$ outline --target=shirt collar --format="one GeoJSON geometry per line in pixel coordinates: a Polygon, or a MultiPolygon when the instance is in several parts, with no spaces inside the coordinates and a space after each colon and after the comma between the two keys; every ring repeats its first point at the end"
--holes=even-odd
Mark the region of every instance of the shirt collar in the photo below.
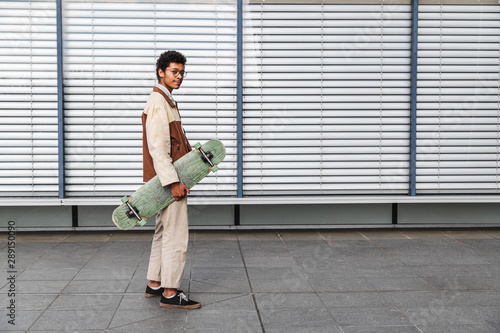
{"type": "Polygon", "coordinates": [[[158,83],[155,86],[164,92],[169,98],[173,103],[177,103],[176,102],[173,97],[170,91],[164,86],[158,83]]]}

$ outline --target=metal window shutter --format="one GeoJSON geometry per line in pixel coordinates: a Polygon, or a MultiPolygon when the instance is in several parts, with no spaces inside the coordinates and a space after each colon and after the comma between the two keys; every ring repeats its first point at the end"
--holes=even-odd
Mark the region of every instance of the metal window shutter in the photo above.
{"type": "Polygon", "coordinates": [[[0,196],[17,197],[45,197],[49,196],[58,197],[58,149],[57,116],[57,70],[56,5],[55,1],[32,0],[28,1],[14,1],[2,0],[0,4],[0,70],[1,74],[0,85],[0,120],[2,127],[0,134],[0,196]]]}
{"type": "Polygon", "coordinates": [[[418,101],[417,142],[417,193],[497,193],[499,189],[500,69],[500,6],[479,4],[475,5],[438,5],[421,5],[419,17],[418,101]]]}
{"type": "Polygon", "coordinates": [[[166,1],[64,1],[64,59],[65,81],[67,195],[71,197],[80,196],[115,196],[130,193],[142,185],[142,139],[141,112],[156,80],[155,67],[157,57],[163,52],[169,50],[178,50],[187,57],[186,70],[189,74],[180,89],[174,92],[174,97],[178,103],[184,126],[191,144],[217,138],[225,143],[228,155],[217,173],[206,178],[192,190],[192,196],[236,195],[236,5],[210,1],[182,2],[166,1]]]}
{"type": "Polygon", "coordinates": [[[361,3],[341,4],[315,2],[277,1],[273,2],[253,1],[244,7],[244,142],[244,172],[243,189],[245,195],[328,194],[404,194],[408,193],[409,143],[410,26],[411,18],[409,2],[403,4],[361,3]]]}

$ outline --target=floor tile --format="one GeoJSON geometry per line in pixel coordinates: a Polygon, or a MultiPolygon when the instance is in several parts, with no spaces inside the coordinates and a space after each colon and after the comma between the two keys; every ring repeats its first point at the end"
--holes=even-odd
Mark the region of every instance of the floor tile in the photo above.
{"type": "Polygon", "coordinates": [[[393,292],[385,292],[381,294],[396,307],[400,309],[415,307],[425,308],[426,307],[430,308],[437,307],[459,306],[459,304],[455,292],[447,291],[397,291],[393,292]]]}
{"type": "Polygon", "coordinates": [[[370,240],[385,239],[408,239],[408,237],[404,235],[401,231],[395,230],[388,231],[386,230],[364,230],[359,232],[365,237],[370,240]]]}
{"type": "Polygon", "coordinates": [[[356,269],[361,268],[376,268],[384,266],[400,266],[401,262],[392,257],[388,256],[362,256],[356,255],[358,256],[346,256],[346,260],[356,269]]]}
{"type": "Polygon", "coordinates": [[[342,326],[344,333],[422,333],[419,329],[414,326],[400,325],[395,326],[342,326]]]}
{"type": "Polygon", "coordinates": [[[109,256],[105,258],[97,258],[95,257],[89,260],[85,265],[85,269],[103,269],[105,270],[111,267],[136,267],[139,263],[141,258],[140,256],[134,257],[124,257],[126,258],[115,256],[117,257],[109,256]]]}
{"type": "Polygon", "coordinates": [[[216,329],[220,332],[261,332],[262,330],[257,313],[253,310],[207,310],[203,309],[189,311],[187,315],[187,333],[194,329],[216,329]]]}
{"type": "Polygon", "coordinates": [[[311,258],[311,259],[298,260],[302,271],[308,278],[313,279],[332,279],[346,277],[362,277],[358,270],[353,268],[352,265],[344,261],[339,261],[335,263],[330,263],[326,264],[323,262],[318,262],[311,258]]]}
{"type": "Polygon", "coordinates": [[[327,324],[326,326],[316,326],[318,327],[310,326],[298,326],[290,327],[288,326],[276,328],[272,328],[270,329],[266,328],[266,333],[305,333],[303,332],[312,333],[326,333],[324,332],[333,333],[344,333],[344,331],[339,327],[333,324],[331,325],[327,324]]]}
{"type": "Polygon", "coordinates": [[[217,242],[203,241],[197,241],[194,245],[194,252],[195,256],[200,258],[207,257],[216,257],[220,258],[233,257],[237,257],[241,255],[240,249],[238,243],[235,241],[221,241],[217,242]]]}
{"type": "Polygon", "coordinates": [[[367,250],[362,248],[368,248],[372,249],[377,248],[375,244],[369,240],[363,237],[359,239],[337,239],[329,240],[328,243],[333,247],[339,251],[357,250],[358,251],[365,251],[367,250]]]}
{"type": "Polygon", "coordinates": [[[247,279],[247,274],[244,268],[240,267],[193,267],[191,271],[191,277],[192,279],[201,281],[211,279],[218,279],[222,280],[229,279],[247,279]]]}
{"type": "MultiPolygon", "coordinates": [[[[16,281],[15,287],[16,289],[16,294],[59,294],[65,288],[68,283],[67,281],[26,281],[20,280],[22,281],[16,281]]],[[[0,290],[0,293],[4,292],[6,293],[10,288],[8,284],[0,290]]]]}
{"type": "Polygon", "coordinates": [[[75,313],[82,311],[88,311],[90,308],[97,312],[102,311],[114,311],[118,306],[123,296],[121,295],[109,295],[103,294],[101,295],[59,295],[48,308],[48,310],[57,311],[75,311],[75,313]]]}
{"type": "Polygon", "coordinates": [[[313,278],[309,279],[309,281],[315,291],[320,292],[353,291],[375,291],[374,287],[369,284],[365,279],[361,278],[338,277],[333,279],[317,279],[313,278]]]}
{"type": "Polygon", "coordinates": [[[108,241],[117,242],[123,241],[130,242],[136,242],[151,243],[153,236],[153,231],[139,231],[136,230],[132,231],[115,231],[111,236],[108,241]]]}
{"type": "Polygon", "coordinates": [[[240,242],[251,241],[274,241],[281,242],[280,238],[278,237],[278,233],[275,231],[263,231],[243,230],[239,230],[237,233],[237,237],[240,242]]]}
{"type": "Polygon", "coordinates": [[[124,295],[118,307],[118,311],[126,312],[130,312],[136,310],[140,310],[149,311],[156,315],[160,315],[169,311],[160,307],[160,297],[145,297],[145,293],[139,293],[137,294],[128,294],[124,295]]]}
{"type": "Polygon", "coordinates": [[[439,266],[443,265],[450,264],[446,259],[447,258],[434,254],[415,254],[411,255],[394,255],[394,258],[400,263],[407,266],[411,266],[416,265],[420,266],[425,265],[430,265],[439,266]]]}
{"type": "Polygon", "coordinates": [[[243,261],[241,255],[234,255],[234,256],[222,258],[218,257],[194,257],[192,265],[193,269],[195,267],[244,267],[243,261]]]}
{"type": "Polygon", "coordinates": [[[201,281],[193,279],[190,284],[190,291],[193,292],[222,293],[245,293],[250,292],[250,286],[248,280],[241,279],[241,280],[228,279],[224,280],[216,279],[208,279],[201,281]]]}
{"type": "Polygon", "coordinates": [[[442,290],[492,290],[494,289],[489,283],[486,279],[482,278],[472,277],[448,276],[431,276],[429,277],[424,277],[423,279],[432,285],[437,289],[442,290]]]}
{"type": "Polygon", "coordinates": [[[323,292],[318,294],[327,308],[348,308],[367,307],[369,308],[386,307],[390,306],[390,304],[387,300],[382,293],[376,292],[337,292],[327,293],[323,292]]]}
{"type": "Polygon", "coordinates": [[[232,231],[212,231],[206,230],[208,231],[202,231],[190,232],[193,236],[193,240],[196,242],[201,241],[211,241],[215,239],[219,241],[236,241],[237,237],[236,232],[232,231]]]}
{"type": "Polygon", "coordinates": [[[330,311],[335,319],[341,327],[346,326],[371,326],[375,325],[380,326],[392,326],[396,325],[401,326],[407,326],[411,325],[404,315],[396,309],[391,307],[373,308],[363,307],[365,308],[331,308],[330,311]]]}
{"type": "Polygon", "coordinates": [[[144,309],[140,308],[134,309],[120,309],[116,311],[110,324],[109,325],[109,332],[128,332],[132,333],[149,332],[183,332],[186,322],[186,310],[168,309],[161,308],[157,302],[155,310],[149,309],[144,309]]]}
{"type": "Polygon", "coordinates": [[[114,314],[114,311],[106,310],[99,310],[93,309],[91,310],[79,310],[75,311],[53,310],[48,310],[44,312],[36,322],[32,325],[31,330],[35,331],[38,330],[51,330],[55,332],[60,331],[70,332],[71,331],[77,331],[83,328],[87,329],[102,330],[107,328],[114,314]]]}
{"type": "Polygon", "coordinates": [[[478,317],[482,319],[486,322],[492,326],[498,328],[500,331],[500,307],[496,306],[475,306],[477,307],[467,308],[469,309],[478,317]]]}
{"type": "Polygon", "coordinates": [[[136,267],[132,266],[130,267],[123,266],[119,267],[113,267],[113,266],[106,268],[93,268],[83,267],[74,278],[74,280],[114,280],[118,280],[131,279],[136,271],[136,267]]]}
{"type": "Polygon", "coordinates": [[[457,332],[464,333],[498,333],[499,331],[498,329],[487,324],[481,325],[462,325],[444,324],[442,325],[420,325],[419,328],[423,333],[453,333],[457,332]]]}
{"type": "Polygon", "coordinates": [[[290,254],[286,247],[280,242],[257,242],[251,241],[249,242],[242,242],[241,247],[242,253],[244,257],[260,257],[264,255],[269,256],[277,257],[286,256],[290,256],[290,254]]]}
{"type": "Polygon", "coordinates": [[[457,239],[490,239],[493,237],[480,230],[475,230],[472,232],[469,230],[449,230],[447,231],[443,231],[444,234],[452,238],[457,239]]]}
{"type": "Polygon", "coordinates": [[[17,280],[32,281],[68,281],[74,278],[78,272],[79,272],[80,268],[44,268],[34,269],[28,268],[20,274],[17,278],[17,280]]]}
{"type": "Polygon", "coordinates": [[[12,297],[5,297],[2,301],[6,300],[4,304],[3,302],[2,310],[7,308],[10,300],[14,300],[15,307],[16,311],[42,311],[46,309],[58,296],[57,294],[23,294],[17,293],[12,297]]]}
{"type": "Polygon", "coordinates": [[[366,281],[372,285],[376,290],[383,291],[408,290],[420,291],[433,290],[435,289],[433,285],[427,282],[423,279],[415,277],[387,277],[379,278],[365,277],[366,281]]]}
{"type": "Polygon", "coordinates": [[[280,293],[275,292],[271,293],[257,293],[255,295],[258,308],[262,312],[272,312],[277,310],[290,309],[324,308],[323,303],[316,293],[312,292],[290,293],[280,293]]]}
{"type": "Polygon", "coordinates": [[[455,301],[464,306],[497,306],[500,310],[500,289],[495,291],[457,291],[453,294],[455,301]]]}
{"type": "Polygon", "coordinates": [[[360,232],[356,231],[337,230],[331,231],[321,230],[319,232],[322,237],[328,241],[343,240],[360,240],[365,241],[366,239],[360,232]]]}
{"type": "Polygon", "coordinates": [[[28,311],[24,311],[17,309],[15,313],[15,317],[8,317],[7,309],[3,310],[5,309],[0,310],[1,321],[0,319],[0,332],[12,332],[10,333],[19,332],[24,332],[29,329],[34,322],[38,319],[43,312],[42,310],[28,311]],[[8,322],[11,321],[11,323],[8,322]]]}
{"type": "Polygon", "coordinates": [[[322,237],[318,231],[280,231],[279,234],[283,240],[287,243],[290,241],[323,241],[322,237]]]}
{"type": "Polygon", "coordinates": [[[286,242],[287,248],[292,256],[297,257],[312,257],[319,261],[331,257],[340,257],[341,253],[334,248],[328,245],[324,241],[316,242],[312,242],[294,241],[292,242],[286,242]]]}
{"type": "Polygon", "coordinates": [[[71,268],[80,269],[85,266],[88,261],[89,261],[90,257],[78,257],[74,256],[70,257],[50,258],[46,256],[38,260],[28,269],[32,270],[59,269],[66,269],[71,268]]]}
{"type": "MultiPolygon", "coordinates": [[[[478,271],[475,265],[453,265],[449,264],[443,265],[416,265],[409,267],[412,271],[420,277],[445,276],[449,276],[456,277],[461,276],[470,277],[479,276],[478,271]]],[[[482,270],[487,276],[490,270],[482,270]]]]}
{"type": "Polygon", "coordinates": [[[415,307],[400,309],[413,324],[419,327],[426,326],[453,325],[483,325],[485,322],[469,310],[458,306],[447,306],[443,304],[432,304],[431,306],[419,307],[415,307]]]}
{"type": "Polygon", "coordinates": [[[251,279],[252,288],[254,292],[312,292],[313,290],[310,285],[305,278],[299,277],[294,277],[290,278],[289,277],[285,278],[255,278],[251,279]]]}
{"type": "Polygon", "coordinates": [[[112,280],[74,280],[70,282],[62,292],[62,294],[114,294],[116,293],[121,294],[125,292],[131,280],[120,280],[114,279],[112,280]]]}
{"type": "Polygon", "coordinates": [[[289,266],[291,267],[279,268],[257,267],[248,267],[247,270],[249,276],[251,280],[258,279],[274,279],[279,278],[284,279],[291,278],[295,278],[304,279],[304,274],[298,266],[289,266]]]}
{"type": "Polygon", "coordinates": [[[309,332],[307,328],[316,329],[322,329],[329,333],[329,328],[334,328],[338,326],[328,311],[324,308],[285,308],[283,309],[277,309],[269,311],[265,311],[261,313],[264,326],[266,330],[278,329],[293,328],[303,328],[305,332],[309,332]]]}
{"type": "Polygon", "coordinates": [[[401,233],[407,237],[411,239],[441,239],[450,238],[445,233],[438,229],[430,229],[428,230],[402,230],[401,233]]]}
{"type": "Polygon", "coordinates": [[[369,268],[359,267],[355,269],[356,274],[360,277],[383,278],[414,278],[418,277],[416,271],[411,267],[404,265],[390,265],[388,266],[373,267],[369,268]]]}
{"type": "Polygon", "coordinates": [[[500,229],[496,228],[491,229],[485,228],[486,229],[482,229],[482,232],[497,239],[500,239],[500,229]]]}
{"type": "Polygon", "coordinates": [[[217,293],[197,293],[193,292],[189,294],[189,298],[197,301],[201,303],[204,310],[255,310],[255,304],[253,300],[252,295],[248,293],[242,294],[235,294],[225,293],[221,294],[217,293]]]}
{"type": "Polygon", "coordinates": [[[67,237],[62,240],[62,242],[76,242],[101,243],[111,239],[111,237],[115,234],[112,232],[98,232],[84,231],[86,232],[70,233],[67,237]]]}
{"type": "Polygon", "coordinates": [[[261,257],[254,257],[244,258],[244,260],[246,267],[268,267],[272,268],[296,266],[298,265],[292,257],[271,257],[263,256],[261,257]]]}
{"type": "Polygon", "coordinates": [[[16,235],[16,242],[21,243],[27,242],[31,243],[40,242],[53,242],[57,243],[67,238],[71,233],[69,232],[28,232],[24,233],[18,232],[16,235]]]}

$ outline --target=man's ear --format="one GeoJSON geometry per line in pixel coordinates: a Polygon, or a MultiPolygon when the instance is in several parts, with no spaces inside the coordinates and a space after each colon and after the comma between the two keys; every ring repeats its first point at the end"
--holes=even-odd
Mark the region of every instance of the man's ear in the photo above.
{"type": "Polygon", "coordinates": [[[165,77],[165,73],[161,68],[159,69],[158,70],[158,75],[160,78],[161,79],[165,77]]]}

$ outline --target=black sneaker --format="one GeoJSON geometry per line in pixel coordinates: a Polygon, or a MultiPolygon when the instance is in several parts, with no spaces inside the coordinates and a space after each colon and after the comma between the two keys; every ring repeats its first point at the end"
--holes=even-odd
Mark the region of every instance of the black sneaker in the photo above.
{"type": "Polygon", "coordinates": [[[156,290],[151,288],[148,284],[145,293],[145,297],[154,297],[159,296],[163,294],[164,288],[160,288],[156,290]]]}
{"type": "Polygon", "coordinates": [[[193,309],[200,308],[201,304],[198,302],[191,300],[189,300],[181,290],[178,290],[176,295],[174,297],[170,298],[166,298],[163,294],[161,295],[160,306],[166,308],[189,309],[193,309]]]}

